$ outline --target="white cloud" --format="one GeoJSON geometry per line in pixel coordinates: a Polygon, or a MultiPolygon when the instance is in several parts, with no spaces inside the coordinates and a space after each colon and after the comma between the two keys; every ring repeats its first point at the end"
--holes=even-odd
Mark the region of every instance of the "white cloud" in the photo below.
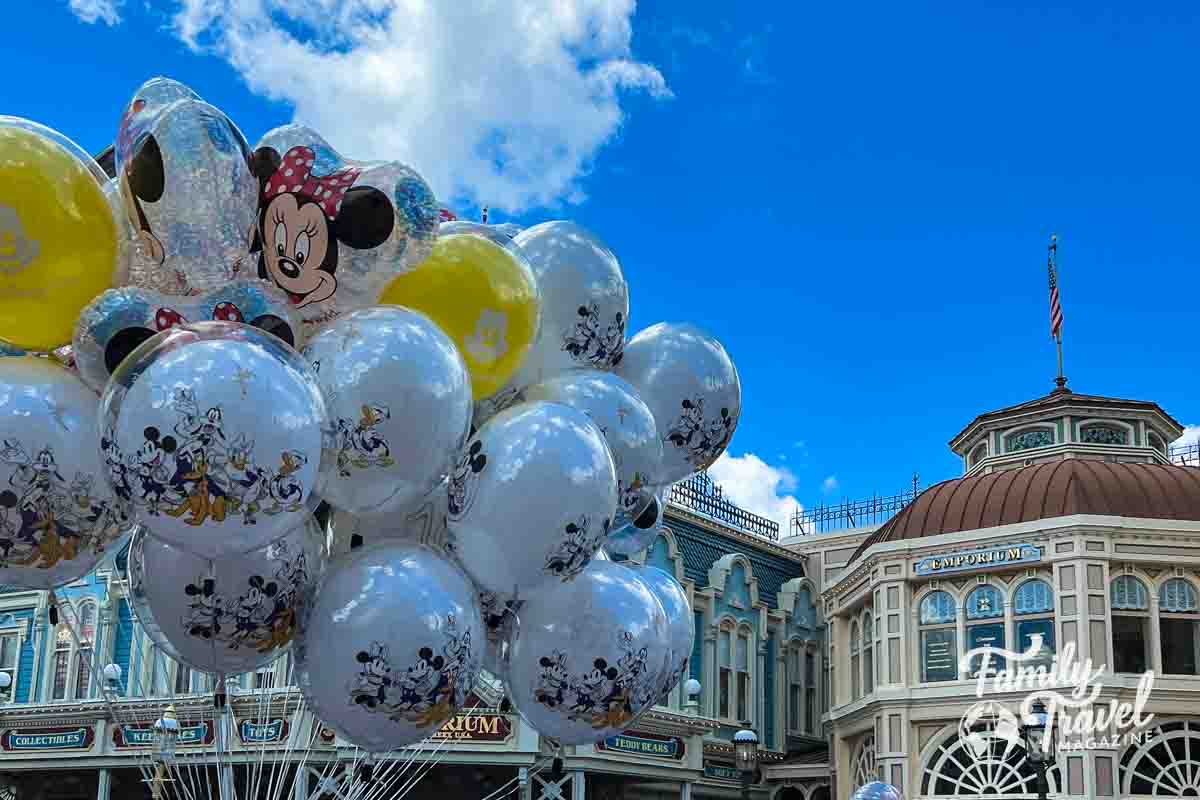
{"type": "Polygon", "coordinates": [[[114,26],[122,22],[118,11],[124,0],[69,0],[69,9],[82,21],[91,25],[101,20],[109,26],[114,26]]]}
{"type": "Polygon", "coordinates": [[[713,480],[722,487],[724,495],[737,505],[749,511],[779,522],[781,536],[787,536],[790,529],[790,521],[794,512],[801,509],[801,505],[791,493],[796,489],[797,483],[795,476],[786,468],[771,466],[752,453],[741,456],[732,456],[727,453],[722,455],[708,471],[713,480]]]}
{"type": "Polygon", "coordinates": [[[822,483],[822,492],[827,495],[835,491],[839,488],[839,483],[835,475],[829,475],[822,483]]]}
{"type": "Polygon", "coordinates": [[[1200,425],[1186,425],[1183,432],[1182,436],[1172,442],[1172,446],[1182,446],[1197,443],[1200,439],[1200,425]]]}
{"type": "Polygon", "coordinates": [[[313,126],[344,154],[355,159],[401,159],[420,171],[442,199],[458,199],[510,212],[585,199],[581,183],[598,151],[618,133],[626,115],[621,104],[623,92],[640,91],[658,99],[671,97],[664,78],[655,67],[637,60],[630,49],[635,0],[524,0],[520,3],[425,0],[180,0],[174,31],[190,47],[222,56],[240,73],[253,91],[294,106],[294,121],[313,126]]]}

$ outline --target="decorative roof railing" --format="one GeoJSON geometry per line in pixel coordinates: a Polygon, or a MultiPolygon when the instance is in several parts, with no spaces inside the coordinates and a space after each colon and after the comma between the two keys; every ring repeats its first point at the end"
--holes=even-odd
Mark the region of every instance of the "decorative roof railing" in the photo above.
{"type": "Polygon", "coordinates": [[[671,503],[721,523],[728,524],[745,532],[761,536],[772,541],[779,541],[779,523],[741,508],[724,496],[722,488],[712,480],[706,472],[701,472],[672,485],[667,498],[671,503]]]}
{"type": "Polygon", "coordinates": [[[1200,466],[1200,441],[1187,444],[1169,446],[1167,454],[1168,458],[1172,463],[1183,466],[1200,466]]]}
{"type": "Polygon", "coordinates": [[[891,496],[876,495],[862,500],[846,500],[833,504],[823,504],[810,508],[797,509],[790,520],[790,536],[807,535],[835,530],[849,529],[884,523],[915,499],[923,489],[920,484],[918,475],[914,474],[911,487],[891,496]]]}

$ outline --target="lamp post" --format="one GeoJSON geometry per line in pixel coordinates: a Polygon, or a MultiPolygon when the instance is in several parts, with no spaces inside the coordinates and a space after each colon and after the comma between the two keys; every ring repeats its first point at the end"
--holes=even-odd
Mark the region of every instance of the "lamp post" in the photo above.
{"type": "Polygon", "coordinates": [[[12,677],[6,672],[0,672],[0,702],[6,702],[10,700],[10,691],[12,684],[12,677]]]}
{"type": "Polygon", "coordinates": [[[1021,731],[1026,749],[1027,757],[1034,767],[1037,775],[1037,790],[1039,800],[1047,800],[1048,791],[1047,770],[1055,763],[1056,737],[1052,722],[1047,713],[1045,705],[1040,699],[1035,700],[1021,727],[1021,731]]]}
{"type": "Polygon", "coordinates": [[[114,693],[119,690],[122,673],[122,669],[117,663],[110,663],[103,668],[102,673],[105,683],[106,688],[114,693]]]}
{"type": "Polygon", "coordinates": [[[164,784],[173,780],[169,775],[169,768],[175,759],[176,745],[179,733],[179,726],[174,705],[168,705],[163,714],[154,724],[153,728],[154,732],[156,772],[151,782],[152,797],[158,800],[163,797],[164,784]]]}
{"type": "Polygon", "coordinates": [[[698,716],[699,710],[699,698],[702,688],[700,682],[693,678],[689,678],[686,682],[684,687],[687,698],[685,709],[690,716],[698,716]]]}
{"type": "Polygon", "coordinates": [[[759,739],[753,730],[743,729],[736,732],[733,738],[735,755],[735,765],[742,777],[742,800],[748,800],[750,793],[750,785],[756,770],[758,759],[758,747],[759,739]]]}

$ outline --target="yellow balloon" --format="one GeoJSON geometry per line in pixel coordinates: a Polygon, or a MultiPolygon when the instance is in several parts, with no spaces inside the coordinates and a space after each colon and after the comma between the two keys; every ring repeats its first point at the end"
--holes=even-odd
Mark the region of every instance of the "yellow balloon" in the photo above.
{"type": "Polygon", "coordinates": [[[458,346],[471,376],[474,400],[486,398],[501,389],[519,368],[537,333],[540,309],[536,280],[529,266],[519,254],[482,236],[471,234],[440,236],[435,242],[431,255],[414,269],[395,278],[381,295],[381,303],[403,306],[423,312],[436,322],[458,346]]]}
{"type": "Polygon", "coordinates": [[[76,320],[83,307],[113,284],[118,266],[117,231],[113,213],[100,182],[84,160],[51,137],[54,133],[22,120],[0,118],[0,341],[26,350],[49,351],[70,342],[76,320]]]}

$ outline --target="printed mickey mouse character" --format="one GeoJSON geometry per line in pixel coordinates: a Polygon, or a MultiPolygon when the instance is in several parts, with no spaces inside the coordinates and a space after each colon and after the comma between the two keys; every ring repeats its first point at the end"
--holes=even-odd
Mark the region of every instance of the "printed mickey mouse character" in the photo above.
{"type": "Polygon", "coordinates": [[[459,459],[451,476],[449,487],[448,514],[452,519],[464,515],[472,500],[472,481],[487,465],[487,456],[482,451],[482,442],[476,439],[459,459]]]}
{"type": "Polygon", "coordinates": [[[374,187],[352,187],[362,170],[350,166],[325,176],[313,176],[312,171],[316,156],[311,147],[292,147],[282,158],[274,148],[259,148],[252,160],[252,170],[260,181],[260,209],[257,229],[250,252],[260,252],[259,277],[270,280],[287,293],[293,305],[300,308],[330,299],[336,293],[339,244],[358,250],[369,250],[378,247],[390,237],[395,224],[395,210],[387,195],[374,187]]]}
{"type": "Polygon", "coordinates": [[[215,578],[207,577],[185,586],[185,594],[196,599],[189,604],[190,614],[184,622],[189,634],[207,640],[219,635],[221,630],[221,619],[224,614],[224,598],[216,592],[215,578]]]}
{"type": "Polygon", "coordinates": [[[388,648],[379,642],[372,642],[368,650],[359,651],[356,655],[356,661],[363,665],[358,674],[355,687],[350,691],[353,702],[371,709],[386,702],[388,688],[392,685],[390,665],[388,663],[388,648]]]}
{"type": "Polygon", "coordinates": [[[162,437],[157,427],[151,426],[144,429],[143,434],[145,440],[135,455],[141,491],[141,501],[147,504],[149,514],[155,515],[159,514],[159,505],[163,497],[167,493],[169,476],[166,462],[171,455],[175,453],[177,446],[176,440],[171,436],[162,437]]]}

